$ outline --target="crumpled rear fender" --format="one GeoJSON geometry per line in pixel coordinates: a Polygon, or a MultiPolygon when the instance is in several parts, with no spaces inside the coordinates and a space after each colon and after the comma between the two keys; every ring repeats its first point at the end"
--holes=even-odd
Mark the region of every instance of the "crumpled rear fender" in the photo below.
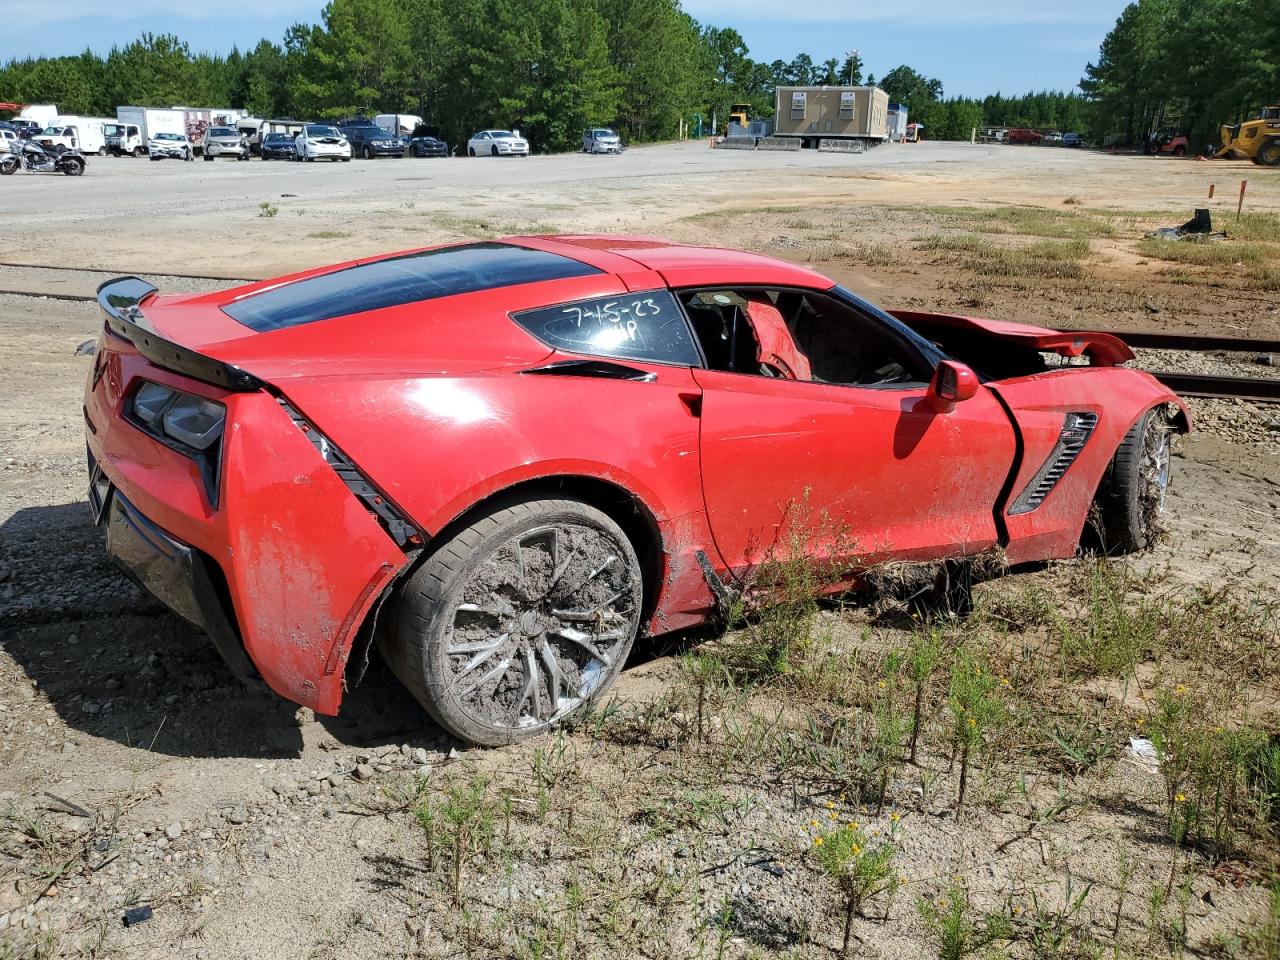
{"type": "Polygon", "coordinates": [[[235,397],[225,441],[222,508],[226,534],[225,556],[215,557],[225,572],[246,651],[269,686],[281,696],[325,714],[336,714],[342,698],[344,668],[354,637],[374,601],[405,564],[406,557],[361,502],[352,493],[275,400],[263,392],[235,397]]]}

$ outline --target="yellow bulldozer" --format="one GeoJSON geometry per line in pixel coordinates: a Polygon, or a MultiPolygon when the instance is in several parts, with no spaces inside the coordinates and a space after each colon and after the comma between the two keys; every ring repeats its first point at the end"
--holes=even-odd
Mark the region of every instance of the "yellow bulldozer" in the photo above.
{"type": "Polygon", "coordinates": [[[1234,125],[1221,125],[1221,145],[1213,156],[1217,158],[1248,159],[1260,165],[1280,166],[1280,105],[1270,105],[1262,108],[1257,118],[1234,125]]]}

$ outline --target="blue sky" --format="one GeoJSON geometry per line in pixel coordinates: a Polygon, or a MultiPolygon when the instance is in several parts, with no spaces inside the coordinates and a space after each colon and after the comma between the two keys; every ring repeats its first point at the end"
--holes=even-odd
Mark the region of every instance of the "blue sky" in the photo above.
{"type": "MultiPolygon", "coordinates": [[[[857,49],[870,71],[878,75],[903,62],[943,81],[945,93],[970,95],[1074,87],[1126,0],[1075,0],[1071,3],[1031,0],[816,0],[796,4],[770,0],[685,0],[685,9],[704,23],[735,26],[743,34],[755,59],[790,59],[803,50],[819,61],[857,49]]],[[[234,45],[250,46],[263,36],[278,41],[290,22],[317,20],[323,3],[299,0],[189,0],[179,8],[170,0],[117,0],[110,4],[80,0],[41,3],[30,0],[0,0],[0,57],[78,53],[87,46],[101,52],[131,40],[143,31],[177,33],[194,48],[224,53],[234,45]]]]}

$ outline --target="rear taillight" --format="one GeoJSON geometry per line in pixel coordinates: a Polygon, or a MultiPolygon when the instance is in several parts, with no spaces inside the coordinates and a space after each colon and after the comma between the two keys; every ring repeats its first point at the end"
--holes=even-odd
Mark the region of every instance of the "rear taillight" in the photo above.
{"type": "Polygon", "coordinates": [[[226,408],[222,403],[173,389],[159,383],[143,380],[124,404],[125,419],[171,449],[193,460],[198,466],[210,507],[216,508],[218,503],[221,451],[220,439],[225,426],[226,408]]]}
{"type": "Polygon", "coordinates": [[[181,392],[151,381],[143,381],[131,399],[131,409],[135,419],[150,428],[149,432],[161,432],[170,439],[199,451],[207,450],[221,435],[225,420],[226,409],[221,403],[181,392]]]}

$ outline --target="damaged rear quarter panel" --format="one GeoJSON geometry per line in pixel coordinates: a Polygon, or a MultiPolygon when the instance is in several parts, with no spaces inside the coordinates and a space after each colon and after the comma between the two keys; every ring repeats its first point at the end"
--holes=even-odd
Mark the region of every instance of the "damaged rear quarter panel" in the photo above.
{"type": "Polygon", "coordinates": [[[234,397],[224,449],[224,505],[228,556],[217,558],[226,573],[246,649],[269,686],[282,696],[326,714],[336,713],[341,700],[343,667],[357,628],[379,592],[406,562],[404,555],[272,398],[264,393],[234,397]]]}

